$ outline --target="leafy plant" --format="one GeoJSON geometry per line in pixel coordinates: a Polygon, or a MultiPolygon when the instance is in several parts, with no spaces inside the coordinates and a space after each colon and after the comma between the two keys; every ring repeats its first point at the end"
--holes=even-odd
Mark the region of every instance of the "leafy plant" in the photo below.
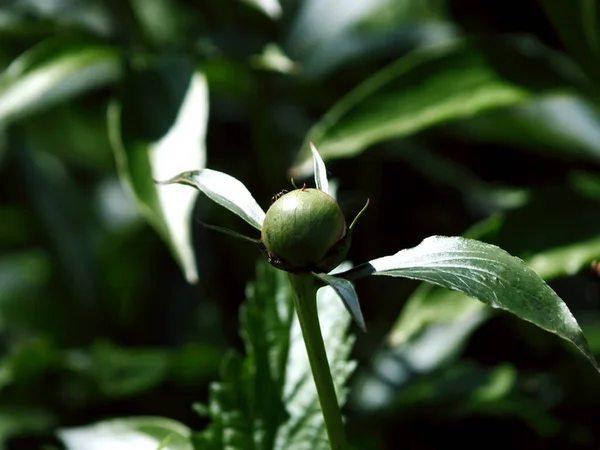
{"type": "Polygon", "coordinates": [[[600,351],[599,279],[600,119],[598,112],[599,13],[594,1],[525,0],[505,3],[428,0],[339,2],[258,0],[188,3],[178,0],[7,1],[0,8],[0,421],[0,449],[165,448],[359,449],[441,448],[457,442],[469,446],[473,427],[495,438],[496,445],[596,449],[600,440],[595,422],[600,396],[596,370],[583,369],[600,351]],[[244,232],[238,216],[253,227],[254,234],[244,232]],[[244,239],[249,246],[214,231],[244,239]]]}
{"type": "MultiPolygon", "coordinates": [[[[341,449],[346,447],[341,416],[321,334],[316,304],[316,294],[319,284],[324,283],[334,289],[358,324],[365,330],[364,320],[353,285],[347,280],[355,280],[370,275],[381,275],[412,278],[429,282],[464,293],[493,307],[504,309],[568,340],[600,371],[585,336],[567,306],[543,280],[521,260],[492,245],[465,238],[432,237],[425,240],[417,247],[399,252],[391,256],[378,258],[342,273],[331,275],[320,271],[320,261],[329,249],[338,246],[337,242],[323,239],[331,235],[329,228],[340,236],[338,215],[328,213],[329,200],[308,193],[304,195],[305,187],[292,191],[298,194],[290,198],[288,193],[275,201],[265,218],[251,194],[236,180],[224,174],[212,171],[207,176],[200,172],[183,172],[165,183],[190,184],[256,227],[261,226],[263,239],[256,242],[266,249],[271,264],[280,269],[288,271],[295,296],[295,303],[332,449],[341,449]],[[273,253],[285,248],[285,261],[273,253]],[[267,233],[280,234],[278,244],[272,245],[276,240],[267,233]],[[290,224],[303,224],[303,230],[290,228],[290,224]],[[326,246],[322,252],[313,251],[313,246],[326,246]]],[[[324,164],[316,149],[312,146],[317,190],[327,194],[328,182],[324,164]]],[[[228,381],[230,386],[243,385],[242,379],[228,381]]],[[[235,367],[229,373],[240,374],[240,367],[235,367]]],[[[343,231],[338,240],[344,241],[343,231]]],[[[251,440],[242,438],[240,442],[251,440]]]]}

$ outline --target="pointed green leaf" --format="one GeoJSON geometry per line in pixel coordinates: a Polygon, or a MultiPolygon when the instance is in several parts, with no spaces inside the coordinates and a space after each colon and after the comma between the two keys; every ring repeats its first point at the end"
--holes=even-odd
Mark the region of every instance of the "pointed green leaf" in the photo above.
{"type": "Polygon", "coordinates": [[[315,146],[311,142],[310,146],[312,154],[313,160],[313,168],[316,188],[321,190],[329,194],[329,184],[325,165],[320,155],[315,146]]]}
{"type": "Polygon", "coordinates": [[[366,332],[366,327],[357,294],[351,282],[342,278],[340,278],[322,273],[313,273],[314,276],[326,284],[333,288],[343,302],[348,312],[360,327],[362,331],[366,332]]]}
{"type": "Polygon", "coordinates": [[[94,44],[78,43],[58,38],[53,38],[42,42],[24,53],[12,62],[0,75],[0,127],[25,116],[47,108],[55,104],[76,96],[81,93],[113,81],[119,77],[121,71],[119,53],[115,48],[94,44]]]}
{"type": "MultiPolygon", "coordinates": [[[[211,385],[209,406],[198,408],[212,419],[210,426],[199,434],[195,440],[198,448],[213,450],[228,448],[239,450],[300,450],[309,445],[312,450],[329,450],[323,419],[300,327],[294,309],[293,293],[286,273],[273,268],[262,260],[258,265],[256,281],[247,288],[247,300],[241,312],[242,333],[247,353],[245,361],[231,355],[224,363],[222,381],[211,385]]],[[[334,381],[341,401],[345,398],[344,384],[355,365],[347,359],[354,341],[346,335],[350,319],[332,289],[324,288],[318,292],[319,317],[334,381]]]]}
{"type": "Polygon", "coordinates": [[[233,177],[221,172],[209,169],[204,169],[197,171],[184,172],[160,184],[171,184],[176,183],[195,187],[215,202],[231,211],[243,219],[258,230],[262,230],[262,224],[265,217],[265,213],[245,186],[240,181],[233,177]]]}
{"type": "MultiPolygon", "coordinates": [[[[402,58],[368,78],[333,106],[326,114],[309,132],[292,169],[293,176],[309,174],[311,168],[309,142],[313,142],[318,148],[324,160],[353,157],[375,143],[408,136],[430,127],[454,120],[473,116],[483,111],[518,104],[530,99],[533,91],[500,74],[474,43],[460,41],[418,50],[402,58]]],[[[525,50],[511,43],[501,43],[493,51],[499,54],[496,58],[506,65],[515,63],[507,59],[517,57],[523,58],[523,52],[531,51],[532,43],[524,43],[525,50]]],[[[562,84],[562,73],[557,77],[552,73],[544,72],[539,76],[549,78],[539,82],[546,92],[562,84]]]]}
{"type": "Polygon", "coordinates": [[[118,419],[106,420],[90,425],[72,428],[60,429],[58,435],[65,445],[67,450],[131,450],[158,450],[159,448],[173,450],[194,450],[190,440],[191,434],[189,428],[178,422],[170,419],[158,417],[129,417],[118,419]]]}
{"type": "Polygon", "coordinates": [[[175,57],[165,57],[138,69],[132,70],[126,80],[125,96],[120,104],[113,103],[109,109],[108,124],[111,141],[120,176],[123,182],[131,188],[143,213],[171,248],[174,256],[182,268],[188,281],[194,283],[197,279],[197,269],[191,241],[191,215],[197,196],[197,192],[178,186],[157,186],[153,180],[168,178],[185,170],[202,168],[205,163],[205,136],[208,117],[208,93],[206,79],[198,70],[194,73],[191,65],[186,59],[175,57]]]}
{"type": "Polygon", "coordinates": [[[466,238],[434,236],[426,239],[416,247],[400,251],[394,255],[373,260],[368,263],[372,274],[402,277],[431,282],[449,289],[462,292],[495,308],[503,309],[548,331],[556,334],[576,346],[597,369],[597,364],[582,331],[566,305],[550,287],[528,266],[520,259],[512,256],[497,246],[466,238]]]}

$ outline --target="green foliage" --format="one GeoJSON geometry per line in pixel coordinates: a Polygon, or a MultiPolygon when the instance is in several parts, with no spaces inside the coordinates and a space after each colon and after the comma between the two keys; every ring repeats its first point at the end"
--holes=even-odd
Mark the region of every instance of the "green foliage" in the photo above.
{"type": "MultiPolygon", "coordinates": [[[[481,52],[475,42],[459,41],[417,51],[400,59],[367,79],[332,107],[322,119],[309,132],[293,169],[295,173],[304,174],[310,169],[308,142],[314,142],[325,159],[344,158],[355,156],[369,146],[382,141],[407,136],[441,123],[473,116],[489,110],[524,103],[531,98],[531,90],[503,77],[481,52]]],[[[507,53],[506,58],[519,56],[518,50],[508,41],[501,50],[507,53]]],[[[538,81],[541,86],[549,79],[553,79],[553,74],[542,73],[545,78],[538,81]]],[[[549,91],[564,87],[553,82],[545,88],[549,91]]]]}
{"type": "Polygon", "coordinates": [[[592,362],[600,350],[600,237],[598,226],[600,140],[598,7],[593,0],[527,0],[506,3],[427,0],[345,2],[234,0],[203,2],[124,0],[7,0],[0,9],[0,449],[54,449],[58,429],[67,448],[118,448],[130,438],[149,448],[244,448],[327,449],[326,432],[286,276],[261,261],[252,280],[262,250],[213,233],[215,228],[239,237],[247,225],[219,206],[224,206],[257,230],[247,240],[256,244],[270,199],[294,178],[299,186],[315,171],[317,188],[327,192],[339,184],[341,210],[350,218],[370,196],[372,206],[353,234],[349,257],[356,265],[413,245],[432,235],[463,236],[481,241],[483,260],[468,252],[469,268],[421,266],[421,246],[400,253],[410,279],[378,277],[352,282],[331,274],[315,274],[327,287],[320,290],[320,317],[336,385],[341,388],[354,368],[349,352],[359,365],[349,384],[350,400],[345,409],[349,446],[368,450],[414,448],[481,445],[471,431],[476,428],[505,447],[598,449],[600,438],[595,420],[600,398],[597,374],[555,333],[575,342],[592,362]],[[241,289],[249,285],[241,316],[244,353],[238,352],[241,289]],[[202,419],[189,408],[193,401],[207,404],[202,419]],[[525,286],[541,292],[527,309],[525,286]],[[193,218],[223,226],[193,227],[193,218]],[[346,332],[354,317],[357,343],[346,332]],[[501,306],[492,309],[462,292],[501,306]],[[330,164],[324,166],[312,143],[330,164]],[[496,245],[523,263],[484,243],[496,245]]]}
{"type": "MultiPolygon", "coordinates": [[[[298,322],[294,310],[293,293],[286,273],[273,268],[263,261],[258,264],[255,281],[248,286],[246,303],[241,312],[241,331],[247,353],[245,359],[233,353],[225,360],[222,369],[222,381],[211,386],[209,404],[197,407],[199,411],[212,417],[212,425],[193,439],[197,448],[216,449],[228,448],[299,449],[304,448],[325,449],[329,448],[318,400],[298,322]]],[[[350,319],[330,288],[321,288],[318,297],[319,317],[334,381],[341,402],[345,399],[345,383],[355,365],[347,360],[354,340],[346,334],[350,319]]]]}

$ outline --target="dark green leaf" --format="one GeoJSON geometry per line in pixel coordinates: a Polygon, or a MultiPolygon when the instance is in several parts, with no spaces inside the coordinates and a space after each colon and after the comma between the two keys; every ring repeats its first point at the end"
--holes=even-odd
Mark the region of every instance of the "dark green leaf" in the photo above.
{"type": "Polygon", "coordinates": [[[569,1],[557,0],[542,0],[541,4],[568,51],[586,71],[591,80],[597,81],[600,74],[599,68],[600,56],[600,8],[596,0],[573,0],[569,1]]]}
{"type": "Polygon", "coordinates": [[[56,419],[51,412],[40,408],[28,406],[26,407],[19,407],[4,405],[0,408],[0,448],[5,449],[4,443],[10,438],[31,433],[41,433],[46,432],[56,425],[56,419]]]}
{"type": "Polygon", "coordinates": [[[149,221],[169,245],[189,282],[197,282],[197,269],[191,243],[191,214],[198,192],[178,186],[157,186],[153,180],[167,179],[184,170],[203,168],[205,161],[205,134],[208,117],[208,96],[205,78],[200,72],[193,72],[192,66],[186,59],[172,56],[163,58],[131,71],[126,79],[125,94],[121,104],[114,103],[109,110],[108,123],[111,141],[121,179],[132,188],[141,209],[149,221]]]}
{"type": "Polygon", "coordinates": [[[294,175],[309,173],[311,169],[309,142],[313,142],[319,149],[324,160],[352,157],[375,143],[408,136],[436,125],[473,116],[488,110],[519,104],[530,100],[534,92],[550,92],[563,88],[568,83],[581,83],[577,71],[565,61],[534,42],[508,40],[489,43],[462,41],[418,50],[400,59],[367,79],[334,105],[327,113],[309,132],[292,169],[294,175]],[[515,68],[515,60],[520,64],[528,64],[526,70],[515,68]]]}
{"type": "Polygon", "coordinates": [[[454,290],[462,292],[469,296],[480,300],[490,306],[508,311],[520,318],[531,322],[545,330],[556,334],[575,345],[596,368],[598,366],[589,348],[587,341],[575,319],[565,304],[551,288],[528,266],[521,260],[510,255],[499,247],[475,240],[458,237],[443,237],[435,236],[426,239],[416,247],[400,251],[394,255],[373,260],[369,264],[374,275],[398,276],[426,281],[454,290]]]}

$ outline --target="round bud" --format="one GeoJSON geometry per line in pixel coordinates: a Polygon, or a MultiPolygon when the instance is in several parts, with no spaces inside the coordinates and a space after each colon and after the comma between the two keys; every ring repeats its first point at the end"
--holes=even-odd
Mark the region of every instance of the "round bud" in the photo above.
{"type": "Polygon", "coordinates": [[[298,269],[316,267],[325,256],[346,234],[346,222],[340,207],[332,197],[323,191],[316,189],[297,189],[282,196],[273,203],[267,212],[262,228],[262,241],[268,251],[274,256],[285,262],[289,267],[298,269]]]}

